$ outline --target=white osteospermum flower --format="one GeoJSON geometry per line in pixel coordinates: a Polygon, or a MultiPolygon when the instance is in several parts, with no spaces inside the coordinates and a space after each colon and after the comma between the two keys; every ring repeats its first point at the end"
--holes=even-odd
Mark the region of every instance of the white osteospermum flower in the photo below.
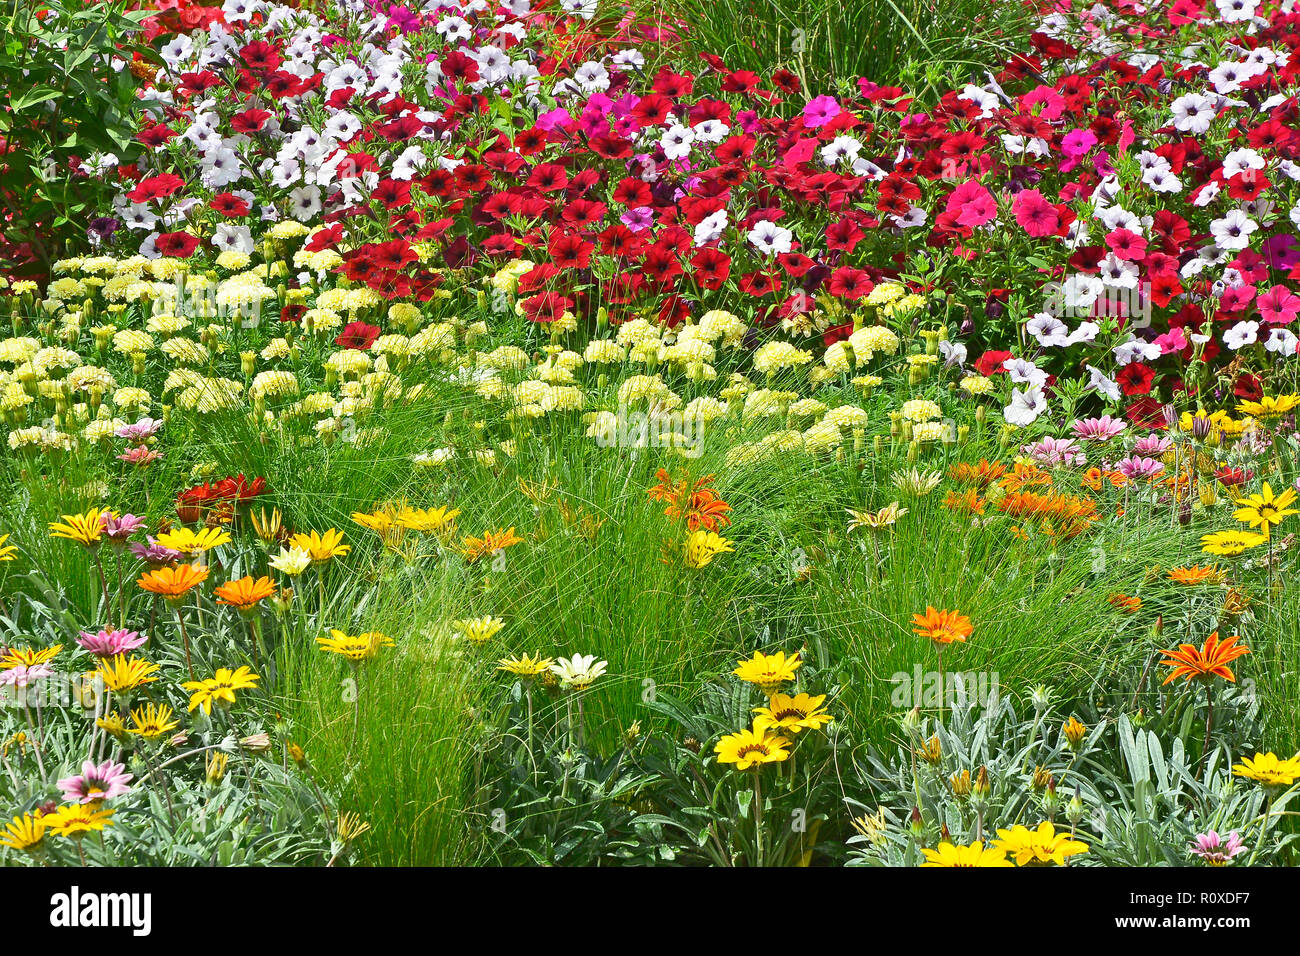
{"type": "Polygon", "coordinates": [[[551,670],[565,688],[576,691],[584,690],[606,672],[607,662],[603,660],[597,661],[594,655],[574,654],[570,659],[559,658],[551,666],[551,670]]]}
{"type": "Polygon", "coordinates": [[[283,548],[278,555],[269,559],[269,566],[291,577],[295,577],[303,572],[311,564],[311,557],[310,553],[296,546],[283,548]]]}

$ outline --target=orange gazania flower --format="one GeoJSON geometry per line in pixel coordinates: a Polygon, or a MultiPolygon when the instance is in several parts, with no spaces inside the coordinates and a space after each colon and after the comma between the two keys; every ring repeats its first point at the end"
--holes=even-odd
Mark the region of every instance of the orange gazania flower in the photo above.
{"type": "Polygon", "coordinates": [[[667,517],[674,519],[685,518],[688,529],[693,532],[701,528],[716,532],[726,528],[732,521],[727,515],[732,507],[709,488],[698,488],[685,496],[685,503],[680,497],[674,498],[664,512],[667,517]]]}
{"type": "Polygon", "coordinates": [[[1179,567],[1171,570],[1168,575],[1170,579],[1177,583],[1185,585],[1198,585],[1206,583],[1219,583],[1223,576],[1222,571],[1215,565],[1202,565],[1179,567]]]}
{"type": "Polygon", "coordinates": [[[268,576],[255,579],[250,575],[243,578],[228,582],[215,588],[214,593],[218,603],[231,606],[242,612],[250,610],[262,600],[275,592],[276,586],[268,576]]]}
{"type": "Polygon", "coordinates": [[[954,642],[964,642],[974,629],[969,618],[954,610],[938,610],[928,605],[924,614],[918,613],[913,615],[914,633],[930,639],[937,644],[948,644],[954,642]]]}
{"type": "Polygon", "coordinates": [[[985,500],[979,497],[976,488],[969,488],[962,492],[952,491],[948,492],[943,503],[944,507],[960,515],[983,515],[985,510],[985,500]]]}
{"type": "Polygon", "coordinates": [[[1131,614],[1135,613],[1141,608],[1143,603],[1141,598],[1135,596],[1131,596],[1120,592],[1116,592],[1109,595],[1107,599],[1110,604],[1125,613],[1131,614]]]}
{"type": "Polygon", "coordinates": [[[1009,491],[1019,490],[1034,486],[1045,485],[1051,485],[1053,480],[1050,474],[1031,463],[1016,462],[1011,473],[1004,476],[999,482],[1000,486],[1009,491]]]}
{"type": "Polygon", "coordinates": [[[517,537],[514,526],[504,530],[486,531],[480,536],[466,536],[463,541],[462,552],[467,562],[474,563],[482,558],[522,542],[523,538],[517,537]]]}
{"type": "Polygon", "coordinates": [[[982,489],[1002,477],[1006,470],[1005,465],[999,462],[990,463],[987,459],[982,459],[976,466],[968,463],[958,463],[949,467],[948,472],[949,479],[960,484],[975,484],[982,489]]]}
{"type": "Polygon", "coordinates": [[[136,583],[143,589],[159,595],[169,600],[177,600],[207,578],[209,573],[207,568],[197,568],[189,564],[181,564],[175,567],[166,567],[144,573],[136,583]]]}
{"type": "Polygon", "coordinates": [[[1221,642],[1217,631],[1208,635],[1203,648],[1198,649],[1195,645],[1183,643],[1176,651],[1160,650],[1168,658],[1159,663],[1174,668],[1162,684],[1168,684],[1180,676],[1189,681],[1197,679],[1206,680],[1216,676],[1235,683],[1235,675],[1227,665],[1232,661],[1251,652],[1248,646],[1235,643],[1241,639],[1236,634],[1221,642]]]}

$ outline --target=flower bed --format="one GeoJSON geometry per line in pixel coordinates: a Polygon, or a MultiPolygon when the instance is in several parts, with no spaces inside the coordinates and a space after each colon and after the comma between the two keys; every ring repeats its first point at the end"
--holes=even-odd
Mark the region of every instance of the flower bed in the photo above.
{"type": "MultiPolygon", "coordinates": [[[[1297,726],[1282,690],[1298,649],[1287,619],[1299,461],[1295,433],[1300,208],[1299,13],[1240,1],[1052,8],[999,70],[926,103],[867,78],[809,91],[792,71],[733,71],[715,55],[688,63],[633,16],[592,2],[279,5],[232,0],[219,7],[176,5],[143,21],[159,63],[141,55],[134,157],[95,152],[77,163],[116,197],[86,223],[88,252],[54,261],[48,280],[6,283],[12,336],[0,341],[0,393],[13,518],[0,541],[5,622],[0,682],[18,695],[71,677],[82,704],[9,708],[13,821],[5,846],[98,862],[339,862],[364,845],[364,776],[391,756],[364,725],[400,707],[395,680],[432,667],[431,709],[478,744],[437,758],[483,853],[514,861],[937,864],[1285,862],[1292,851],[1275,821],[1295,793],[1297,726]],[[199,833],[159,835],[220,788],[278,796],[239,837],[240,800],[199,833]],[[1155,765],[1177,781],[1154,836],[1130,821],[1155,765]],[[1054,622],[1062,640],[1035,643],[1041,616],[1090,601],[1054,622]],[[806,810],[808,827],[783,836],[763,821],[806,810]],[[594,595],[589,568],[620,582],[616,604],[594,595]],[[971,701],[959,673],[993,678],[993,694],[971,701]],[[663,654],[620,636],[624,628],[670,642],[663,654]],[[329,756],[318,770],[295,739],[306,734],[329,756]],[[889,740],[890,712],[905,714],[901,754],[889,740]],[[937,670],[911,674],[928,638],[937,670]],[[1009,677],[1032,717],[998,695],[1009,677]],[[829,769],[841,758],[856,771],[849,785],[829,769]],[[712,791],[711,817],[685,825],[712,791]]],[[[452,822],[435,852],[460,852],[452,822]]]]}

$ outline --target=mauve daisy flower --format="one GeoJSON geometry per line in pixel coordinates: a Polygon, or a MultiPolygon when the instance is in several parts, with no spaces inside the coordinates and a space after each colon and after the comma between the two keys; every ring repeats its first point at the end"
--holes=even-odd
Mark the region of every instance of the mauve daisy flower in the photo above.
{"type": "Polygon", "coordinates": [[[129,449],[126,453],[116,456],[118,460],[141,467],[147,466],[163,458],[162,454],[144,445],[140,445],[129,449]]]}
{"type": "Polygon", "coordinates": [[[1140,479],[1153,477],[1162,473],[1165,469],[1164,464],[1151,458],[1134,455],[1117,463],[1115,468],[1129,479],[1140,479]]]}
{"type": "Polygon", "coordinates": [[[33,665],[20,665],[0,672],[0,686],[8,685],[17,688],[24,688],[28,686],[34,681],[52,676],[53,672],[47,662],[33,665]]]}
{"type": "Polygon", "coordinates": [[[1126,430],[1128,424],[1121,419],[1113,418],[1109,415],[1104,415],[1099,418],[1094,418],[1075,420],[1071,427],[1075,437],[1089,441],[1104,442],[1116,437],[1126,430]]]}
{"type": "Polygon", "coordinates": [[[95,633],[81,631],[77,643],[96,657],[112,657],[140,647],[146,642],[147,637],[141,636],[136,632],[120,629],[112,630],[102,629],[95,633]]]}
{"type": "Polygon", "coordinates": [[[1157,435],[1148,435],[1137,441],[1133,447],[1133,453],[1138,456],[1149,457],[1157,455],[1162,455],[1172,447],[1173,443],[1171,439],[1157,435]]]}
{"type": "Polygon", "coordinates": [[[139,442],[156,435],[163,425],[163,421],[145,417],[134,423],[118,428],[115,433],[117,437],[127,439],[134,442],[139,442]]]}
{"type": "Polygon", "coordinates": [[[146,525],[144,518],[131,514],[127,514],[117,517],[107,514],[102,521],[103,532],[112,542],[121,543],[146,525]]]}
{"type": "Polygon", "coordinates": [[[133,777],[122,764],[117,764],[109,760],[97,765],[88,760],[83,763],[81,774],[57,780],[57,785],[63,792],[64,799],[69,803],[83,804],[94,803],[128,793],[130,789],[129,784],[133,777]]]}
{"type": "Polygon", "coordinates": [[[1215,830],[1207,833],[1195,835],[1195,844],[1190,848],[1194,854],[1212,866],[1223,866],[1246,849],[1237,831],[1230,832],[1226,840],[1220,837],[1215,830]]]}
{"type": "Polygon", "coordinates": [[[130,544],[130,550],[134,556],[156,568],[172,564],[184,557],[181,552],[158,544],[152,536],[147,536],[147,544],[137,543],[130,544]]]}

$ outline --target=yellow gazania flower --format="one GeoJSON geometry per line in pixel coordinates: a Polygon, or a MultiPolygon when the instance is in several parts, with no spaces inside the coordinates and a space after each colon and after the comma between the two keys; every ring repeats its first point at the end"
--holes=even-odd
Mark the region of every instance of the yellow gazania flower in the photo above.
{"type": "Polygon", "coordinates": [[[100,541],[103,533],[103,519],[111,513],[105,509],[94,508],[82,514],[62,515],[62,522],[53,522],[49,524],[50,536],[54,538],[64,538],[75,541],[87,547],[92,547],[100,541]]]}
{"type": "Polygon", "coordinates": [[[173,719],[173,711],[169,706],[150,703],[131,712],[132,727],[124,732],[139,736],[147,740],[152,740],[165,734],[179,726],[178,722],[173,719]]]}
{"type": "Polygon", "coordinates": [[[769,729],[796,734],[805,729],[818,729],[833,720],[833,716],[821,709],[827,695],[812,696],[803,692],[793,696],[777,692],[769,699],[768,706],[755,708],[756,717],[753,722],[755,731],[769,729]]]}
{"type": "Polygon", "coordinates": [[[201,706],[205,714],[210,714],[213,703],[224,710],[236,702],[236,691],[254,687],[260,678],[245,664],[233,671],[228,668],[219,668],[213,678],[182,683],[181,687],[186,690],[193,691],[188,708],[190,712],[201,706]]]}
{"type": "Polygon", "coordinates": [[[501,658],[497,670],[505,671],[522,678],[534,678],[548,671],[555,659],[538,657],[534,658],[527,654],[514,658],[501,658]]]}
{"type": "Polygon", "coordinates": [[[457,620],[452,622],[453,626],[459,634],[474,645],[482,645],[504,628],[504,620],[491,616],[457,620]]]}
{"type": "Polygon", "coordinates": [[[14,560],[18,551],[17,546],[13,545],[7,545],[6,543],[9,538],[9,534],[0,534],[0,562],[6,562],[14,560]]]}
{"type": "Polygon", "coordinates": [[[780,762],[788,759],[790,742],[786,738],[763,729],[754,728],[741,730],[721,738],[713,748],[719,763],[734,763],[737,770],[745,771],[772,762],[780,762]]]}
{"type": "Polygon", "coordinates": [[[394,640],[379,632],[367,632],[353,637],[340,630],[331,629],[329,637],[317,637],[316,641],[323,651],[338,654],[354,662],[369,660],[376,656],[380,647],[394,646],[394,640]]]}
{"type": "Polygon", "coordinates": [[[350,545],[344,544],[342,531],[331,528],[320,534],[314,531],[308,533],[298,533],[291,536],[289,543],[291,547],[297,547],[310,555],[313,564],[318,565],[327,562],[333,558],[346,555],[350,550],[350,545]]]}
{"type": "Polygon", "coordinates": [[[209,572],[208,568],[197,568],[188,564],[181,564],[174,567],[165,567],[144,573],[137,581],[138,586],[145,590],[158,595],[170,601],[179,601],[182,597],[208,577],[209,572]]]}
{"type": "Polygon", "coordinates": [[[1234,519],[1253,528],[1258,527],[1263,534],[1270,535],[1271,528],[1279,524],[1287,517],[1300,512],[1290,507],[1296,500],[1297,492],[1289,487],[1280,495],[1275,496],[1268,482],[1263,482],[1262,493],[1237,499],[1239,507],[1233,513],[1234,519]]]}
{"type": "Polygon", "coordinates": [[[352,513],[351,517],[354,522],[362,527],[375,532],[382,537],[387,537],[392,530],[396,520],[396,510],[390,505],[376,506],[374,511],[369,513],[359,512],[352,513]]]}
{"type": "Polygon", "coordinates": [[[21,666],[31,667],[50,662],[62,649],[63,645],[59,644],[51,647],[42,649],[22,648],[9,648],[4,656],[0,658],[0,671],[13,669],[21,666]]]}
{"type": "Polygon", "coordinates": [[[108,690],[116,692],[125,692],[158,679],[155,674],[159,669],[159,665],[134,656],[128,659],[123,653],[108,659],[102,660],[96,672],[108,690]]]}
{"type": "Polygon", "coordinates": [[[128,732],[121,714],[114,711],[96,720],[96,726],[104,731],[117,740],[123,740],[128,732]]]}
{"type": "Polygon", "coordinates": [[[1209,554],[1228,557],[1239,555],[1268,541],[1268,535],[1244,530],[1226,530],[1202,535],[1202,550],[1209,554]]]}
{"type": "Polygon", "coordinates": [[[1036,830],[1030,830],[1020,824],[1010,829],[997,829],[998,839],[994,841],[994,847],[1008,853],[1018,866],[1055,864],[1064,865],[1067,857],[1088,852],[1088,846],[1085,842],[1071,838],[1067,832],[1057,834],[1052,823],[1044,820],[1036,830]]]}
{"type": "Polygon", "coordinates": [[[758,685],[765,693],[772,694],[783,684],[795,680],[795,671],[803,664],[797,653],[787,658],[782,650],[773,655],[767,655],[757,651],[752,658],[741,662],[732,672],[741,680],[758,685]]]}
{"type": "Polygon", "coordinates": [[[179,527],[159,534],[156,539],[157,544],[188,555],[200,554],[231,541],[230,532],[218,527],[204,528],[197,532],[187,527],[179,527]]]}
{"type": "Polygon", "coordinates": [[[1257,752],[1254,758],[1243,758],[1240,763],[1233,766],[1233,775],[1258,782],[1266,786],[1291,786],[1300,776],[1300,755],[1287,759],[1278,758],[1273,752],[1262,754],[1257,752]]]}
{"type": "Polygon", "coordinates": [[[1300,406],[1300,395],[1290,394],[1283,394],[1275,398],[1266,396],[1257,401],[1244,401],[1238,404],[1238,411],[1261,421],[1272,421],[1280,418],[1294,410],[1300,406]]]}
{"type": "Polygon", "coordinates": [[[447,533],[454,525],[456,516],[460,513],[459,509],[448,510],[445,506],[434,509],[415,509],[404,507],[397,513],[396,522],[397,527],[413,530],[423,534],[447,533]]]}
{"type": "Polygon", "coordinates": [[[0,832],[0,846],[5,846],[15,850],[31,852],[37,849],[43,841],[48,824],[49,815],[25,813],[21,817],[15,816],[0,832]]]}
{"type": "Polygon", "coordinates": [[[691,533],[686,540],[684,551],[684,561],[687,566],[696,569],[705,568],[717,555],[727,552],[734,552],[729,540],[711,531],[701,528],[691,533]]]}
{"type": "Polygon", "coordinates": [[[44,816],[42,820],[52,833],[77,840],[89,833],[99,832],[112,823],[111,818],[115,811],[110,809],[102,809],[97,804],[72,804],[63,806],[52,813],[44,816]]]}
{"type": "Polygon", "coordinates": [[[222,584],[213,590],[217,603],[231,606],[242,612],[250,611],[261,601],[275,592],[276,586],[268,576],[255,579],[249,576],[222,584]]]}
{"type": "Polygon", "coordinates": [[[995,847],[986,847],[982,842],[977,840],[968,846],[958,845],[948,842],[941,842],[936,849],[923,848],[922,851],[927,861],[921,867],[1013,867],[1013,863],[1006,859],[1006,851],[995,847]]]}
{"type": "Polygon", "coordinates": [[[851,532],[859,528],[865,528],[876,530],[891,526],[896,523],[898,519],[908,513],[908,509],[900,507],[899,501],[895,501],[876,512],[862,510],[846,509],[853,519],[849,522],[847,530],[851,532]]]}
{"type": "Polygon", "coordinates": [[[492,555],[509,547],[522,543],[523,539],[517,536],[513,526],[504,530],[486,531],[480,536],[466,536],[463,540],[462,553],[468,563],[474,563],[486,556],[492,555]]]}

